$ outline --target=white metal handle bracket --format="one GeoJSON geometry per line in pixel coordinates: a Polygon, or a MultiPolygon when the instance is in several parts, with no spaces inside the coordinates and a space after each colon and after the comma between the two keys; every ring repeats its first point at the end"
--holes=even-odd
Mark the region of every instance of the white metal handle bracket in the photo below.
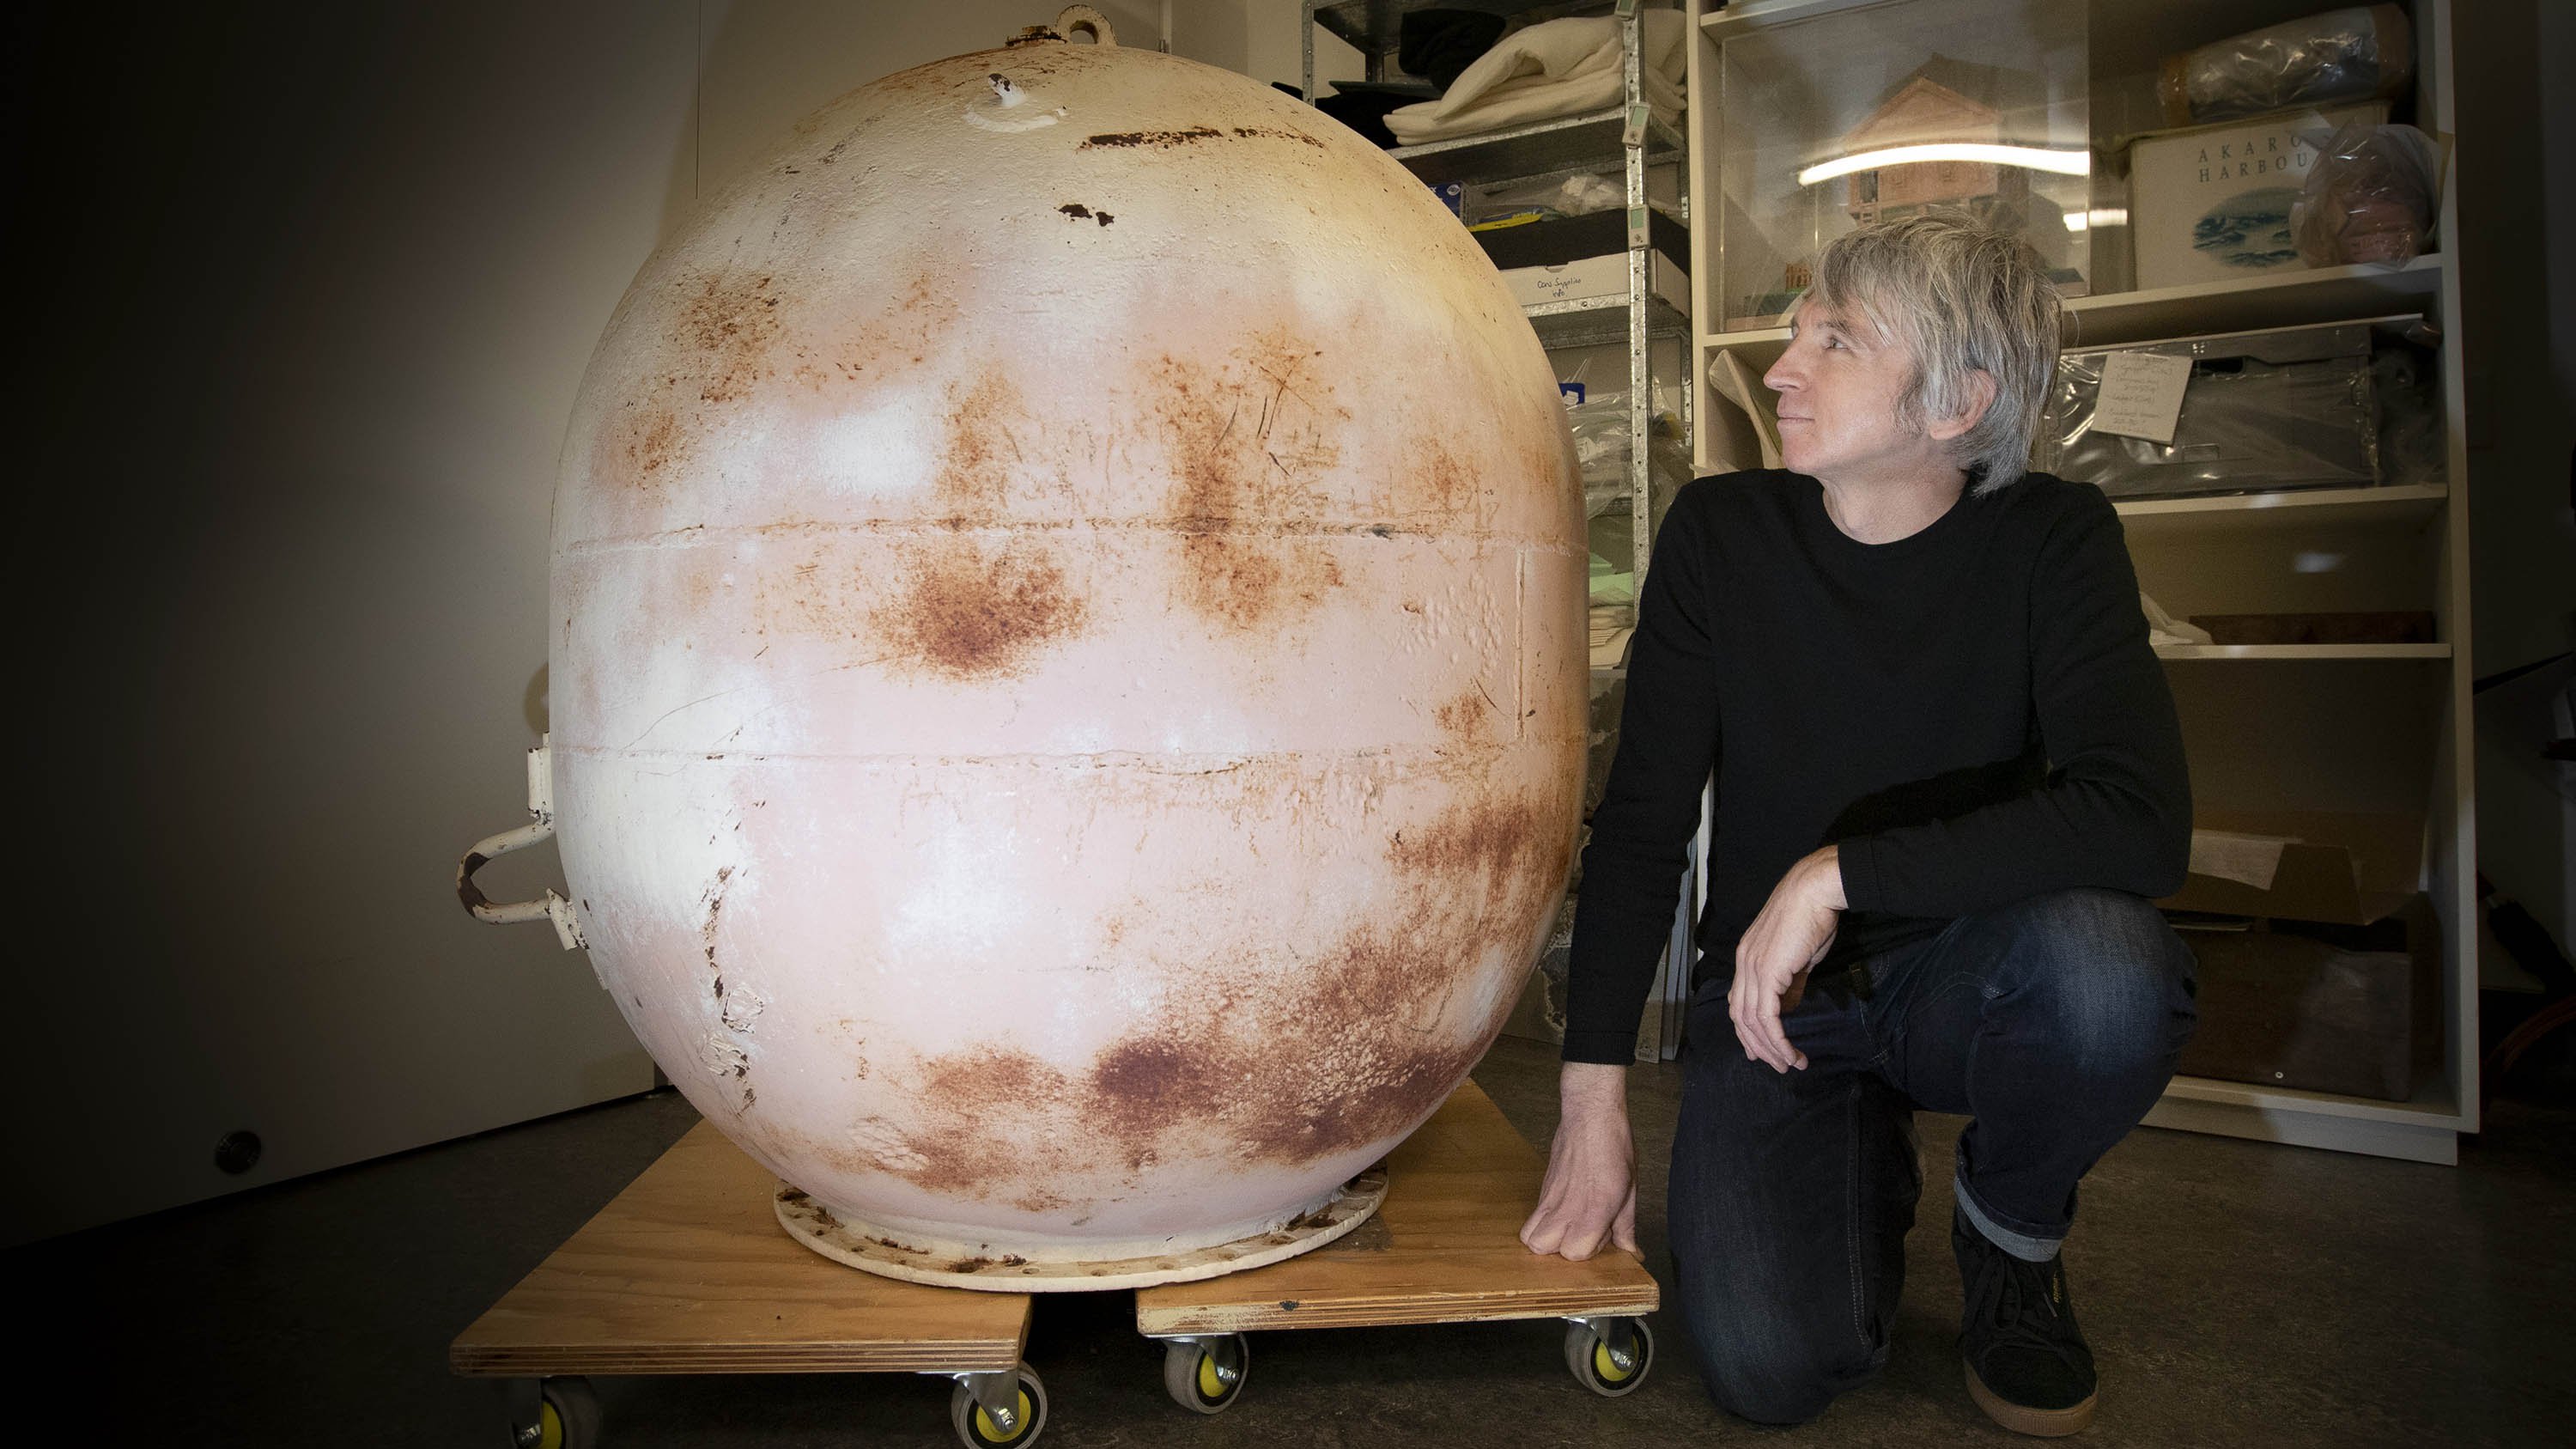
{"type": "Polygon", "coordinates": [[[544,919],[552,923],[564,949],[571,950],[587,944],[573,903],[549,887],[540,900],[505,903],[492,902],[474,882],[475,873],[494,858],[546,841],[555,833],[549,735],[542,737],[540,745],[527,751],[528,799],[532,823],[479,840],[459,861],[456,891],[463,906],[479,919],[500,925],[544,919]]]}

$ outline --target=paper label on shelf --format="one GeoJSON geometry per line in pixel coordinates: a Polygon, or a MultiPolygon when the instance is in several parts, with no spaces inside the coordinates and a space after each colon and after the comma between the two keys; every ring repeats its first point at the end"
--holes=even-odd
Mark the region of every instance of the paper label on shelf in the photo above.
{"type": "Polygon", "coordinates": [[[2189,357],[2143,352],[2119,352],[2105,355],[2092,427],[2095,431],[2130,436],[2171,445],[2192,367],[2189,357]]]}
{"type": "Polygon", "coordinates": [[[2199,829],[2191,833],[2187,870],[2191,873],[2231,881],[2259,890],[2269,890],[2277,873],[2284,849],[2294,842],[2291,838],[2199,829]]]}

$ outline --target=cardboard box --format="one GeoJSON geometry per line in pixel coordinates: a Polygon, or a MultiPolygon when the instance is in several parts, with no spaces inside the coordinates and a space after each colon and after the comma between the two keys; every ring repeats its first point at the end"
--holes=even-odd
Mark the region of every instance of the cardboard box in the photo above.
{"type": "Polygon", "coordinates": [[[2361,926],[2378,921],[2401,908],[2421,887],[2426,821],[2421,815],[2330,812],[2247,812],[2204,809],[2196,813],[2191,872],[2182,891],[2157,903],[2169,910],[2361,926]]]}
{"type": "Polygon", "coordinates": [[[2423,1072],[2437,1064],[2442,1044],[2438,926],[2421,886],[2426,820],[2418,814],[2202,811],[2195,816],[2192,871],[2183,890],[2159,903],[2170,911],[2206,913],[2219,919],[2175,922],[2199,962],[2199,1025],[2177,1068],[2184,1074],[2390,1100],[2408,1100],[2423,1072]]]}
{"type": "MultiPolygon", "coordinates": [[[[1500,273],[1522,307],[1600,297],[1625,297],[1628,283],[1628,252],[1623,251],[1585,258],[1561,265],[1512,268],[1500,273]]],[[[1690,310],[1690,284],[1687,272],[1659,254],[1648,253],[1648,290],[1685,314],[1690,310]]]]}
{"type": "Polygon", "coordinates": [[[2439,1064],[2439,961],[2434,920],[2425,897],[2416,894],[2370,926],[2342,926],[2256,921],[2215,929],[2176,923],[2198,962],[2198,1026],[2177,1067],[2189,1075],[2395,1101],[2408,1100],[2425,1069],[2439,1064]]]}
{"type": "Polygon", "coordinates": [[[2129,147],[2130,222],[2136,287],[2145,289],[2230,280],[2307,269],[2290,238],[2290,208],[2315,160],[2314,150],[2298,138],[2303,131],[2355,122],[2384,123],[2389,109],[2383,101],[2366,104],[2281,112],[2216,124],[2140,136],[2129,147]]]}

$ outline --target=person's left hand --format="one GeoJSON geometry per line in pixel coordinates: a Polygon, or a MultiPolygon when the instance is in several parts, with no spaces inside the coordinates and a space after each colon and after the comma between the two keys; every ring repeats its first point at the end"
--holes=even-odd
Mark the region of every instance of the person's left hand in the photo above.
{"type": "Polygon", "coordinates": [[[1824,957],[1836,934],[1839,914],[1846,906],[1836,847],[1829,846],[1800,859],[1781,880],[1736,946],[1734,981],[1729,994],[1730,1017],[1748,1058],[1763,1061],[1782,1073],[1807,1066],[1806,1056],[1791,1045],[1781,1024],[1782,1013],[1795,1007],[1802,996],[1805,974],[1824,957]]]}

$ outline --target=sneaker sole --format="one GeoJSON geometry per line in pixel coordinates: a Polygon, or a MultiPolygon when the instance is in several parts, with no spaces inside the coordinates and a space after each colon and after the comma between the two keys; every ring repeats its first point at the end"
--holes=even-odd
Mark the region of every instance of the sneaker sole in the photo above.
{"type": "Polygon", "coordinates": [[[2088,1427],[2094,1416],[2099,1393],[2089,1396],[2078,1404],[2062,1409],[2040,1409],[2011,1403],[1994,1394],[1984,1385],[1972,1366],[1963,1362],[1967,1386],[1973,1402],[1996,1423],[2007,1430],[2034,1437],[2061,1437],[2074,1434],[2088,1427]]]}

